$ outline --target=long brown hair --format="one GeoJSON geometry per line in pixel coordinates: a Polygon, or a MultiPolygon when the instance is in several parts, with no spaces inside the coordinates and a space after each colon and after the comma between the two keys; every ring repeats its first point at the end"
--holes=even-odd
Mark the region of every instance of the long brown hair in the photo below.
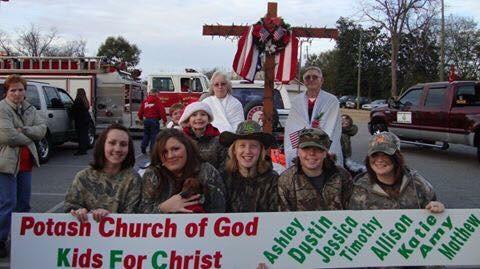
{"type": "MultiPolygon", "coordinates": [[[[235,147],[238,141],[238,139],[237,138],[230,146],[228,150],[228,155],[229,157],[227,161],[226,160],[225,168],[228,173],[231,174],[239,171],[238,161],[235,154],[234,153],[235,147]]],[[[256,172],[258,174],[262,174],[272,169],[272,167],[271,163],[267,160],[266,159],[266,150],[264,145],[259,141],[261,148],[258,160],[257,159],[256,172]]],[[[251,176],[255,176],[257,175],[253,175],[251,176]]]]}
{"type": "Polygon", "coordinates": [[[121,169],[131,168],[134,166],[135,162],[134,144],[130,134],[127,128],[117,123],[114,123],[109,126],[101,133],[96,142],[93,152],[93,161],[89,164],[93,169],[98,171],[102,170],[105,166],[105,145],[108,134],[111,130],[119,130],[127,133],[129,141],[128,142],[128,152],[126,157],[121,164],[121,169]]]}
{"type": "Polygon", "coordinates": [[[202,161],[198,150],[194,142],[181,131],[177,129],[171,128],[173,129],[165,129],[161,131],[157,136],[155,145],[151,153],[151,162],[150,166],[154,168],[155,171],[160,173],[159,177],[160,181],[159,188],[160,189],[164,186],[165,182],[165,177],[160,175],[166,175],[173,176],[172,172],[165,168],[162,161],[161,157],[164,151],[166,143],[170,138],[174,138],[184,145],[186,150],[187,160],[185,166],[184,166],[182,175],[178,183],[183,184],[184,180],[190,177],[194,177],[199,172],[199,168],[202,161]]]}
{"type": "Polygon", "coordinates": [[[86,108],[88,110],[90,106],[86,93],[85,89],[83,88],[78,88],[77,91],[76,95],[75,102],[79,102],[83,104],[86,108]]]}
{"type": "MultiPolygon", "coordinates": [[[[405,161],[402,153],[398,150],[392,155],[388,155],[386,154],[392,162],[394,167],[394,174],[395,182],[397,182],[403,178],[405,166],[405,161]]],[[[370,156],[367,155],[364,162],[367,169],[367,172],[372,183],[378,181],[378,179],[375,173],[370,165],[370,156]]]]}

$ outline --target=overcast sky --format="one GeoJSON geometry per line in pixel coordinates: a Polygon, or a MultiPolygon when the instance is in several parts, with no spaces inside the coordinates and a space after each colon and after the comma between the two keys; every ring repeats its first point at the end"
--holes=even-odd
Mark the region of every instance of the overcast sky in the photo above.
{"type": "MultiPolygon", "coordinates": [[[[16,30],[27,27],[32,23],[46,30],[55,27],[62,38],[69,40],[82,39],[87,40],[87,55],[95,56],[99,46],[108,36],[122,36],[139,47],[142,51],[139,67],[144,70],[143,75],[160,71],[180,71],[187,67],[195,68],[200,70],[219,67],[229,72],[236,47],[236,41],[217,37],[202,36],[202,24],[250,24],[255,22],[266,13],[267,1],[253,0],[226,1],[212,0],[185,0],[179,1],[133,0],[11,0],[7,2],[0,2],[0,29],[14,37],[16,30]]],[[[361,21],[360,1],[338,0],[278,0],[278,14],[293,26],[335,27],[335,22],[342,16],[361,21]]],[[[480,0],[445,0],[446,15],[452,14],[471,17],[480,23],[480,0]]],[[[319,53],[333,48],[336,42],[328,40],[312,40],[312,44],[303,44],[303,55],[308,45],[310,53],[319,53]]]]}

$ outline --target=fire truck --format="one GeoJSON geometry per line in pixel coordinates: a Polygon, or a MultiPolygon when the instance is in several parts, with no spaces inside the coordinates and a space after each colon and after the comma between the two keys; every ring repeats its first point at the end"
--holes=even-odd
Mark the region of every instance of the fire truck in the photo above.
{"type": "Polygon", "coordinates": [[[102,64],[102,57],[36,57],[14,56],[0,56],[0,78],[4,78],[11,74],[17,74],[21,75],[28,80],[47,83],[54,87],[65,89],[74,99],[78,88],[84,88],[91,105],[91,113],[94,120],[97,133],[98,133],[112,123],[117,122],[122,124],[134,132],[143,128],[136,118],[136,114],[140,107],[141,102],[146,96],[146,92],[147,86],[133,79],[130,73],[119,70],[107,65],[102,64]]]}

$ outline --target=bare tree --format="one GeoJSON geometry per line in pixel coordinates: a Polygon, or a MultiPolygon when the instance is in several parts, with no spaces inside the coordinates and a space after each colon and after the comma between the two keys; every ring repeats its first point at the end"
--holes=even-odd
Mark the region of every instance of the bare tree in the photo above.
{"type": "Polygon", "coordinates": [[[50,46],[44,54],[44,56],[52,56],[73,57],[84,57],[86,53],[86,41],[84,40],[75,40],[73,41],[68,41],[63,44],[58,44],[50,46]]]}
{"type": "MultiPolygon", "coordinates": [[[[445,27],[446,32],[445,33],[446,40],[445,45],[445,53],[447,66],[454,65],[456,70],[460,72],[460,77],[465,80],[476,80],[480,78],[480,29],[478,29],[477,24],[472,18],[459,17],[450,15],[447,19],[445,27]]],[[[448,68],[443,71],[448,71],[448,68]]]]}
{"type": "Polygon", "coordinates": [[[363,11],[365,15],[383,29],[390,35],[391,49],[389,53],[391,61],[391,79],[392,83],[391,88],[391,95],[396,97],[398,94],[397,75],[398,65],[398,55],[401,42],[401,33],[407,30],[414,31],[419,29],[430,23],[431,19],[435,16],[435,3],[438,0],[374,0],[363,3],[363,11]]]}
{"type": "Polygon", "coordinates": [[[12,55],[13,53],[13,49],[8,35],[4,32],[0,30],[0,50],[1,50],[7,54],[5,55],[12,55]]]}
{"type": "Polygon", "coordinates": [[[41,28],[31,24],[29,28],[23,29],[18,31],[18,38],[16,41],[16,49],[21,55],[30,56],[44,56],[51,46],[53,42],[57,39],[57,30],[53,28],[48,31],[47,33],[43,33],[41,28]]]}

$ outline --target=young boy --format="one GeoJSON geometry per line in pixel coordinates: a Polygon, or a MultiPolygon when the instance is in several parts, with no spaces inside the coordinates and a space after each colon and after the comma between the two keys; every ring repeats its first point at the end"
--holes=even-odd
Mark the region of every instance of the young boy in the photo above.
{"type": "Polygon", "coordinates": [[[352,177],[354,177],[359,174],[365,171],[365,167],[361,164],[356,162],[351,159],[352,153],[351,141],[351,137],[357,134],[359,128],[354,124],[352,118],[348,115],[344,114],[341,116],[342,122],[342,130],[341,141],[342,151],[344,159],[344,167],[351,173],[352,177]]]}
{"type": "Polygon", "coordinates": [[[182,130],[182,128],[179,124],[179,120],[181,116],[183,113],[184,107],[182,103],[176,103],[170,107],[170,111],[169,111],[171,119],[171,121],[165,126],[168,128],[175,128],[181,130],[182,130]]]}

